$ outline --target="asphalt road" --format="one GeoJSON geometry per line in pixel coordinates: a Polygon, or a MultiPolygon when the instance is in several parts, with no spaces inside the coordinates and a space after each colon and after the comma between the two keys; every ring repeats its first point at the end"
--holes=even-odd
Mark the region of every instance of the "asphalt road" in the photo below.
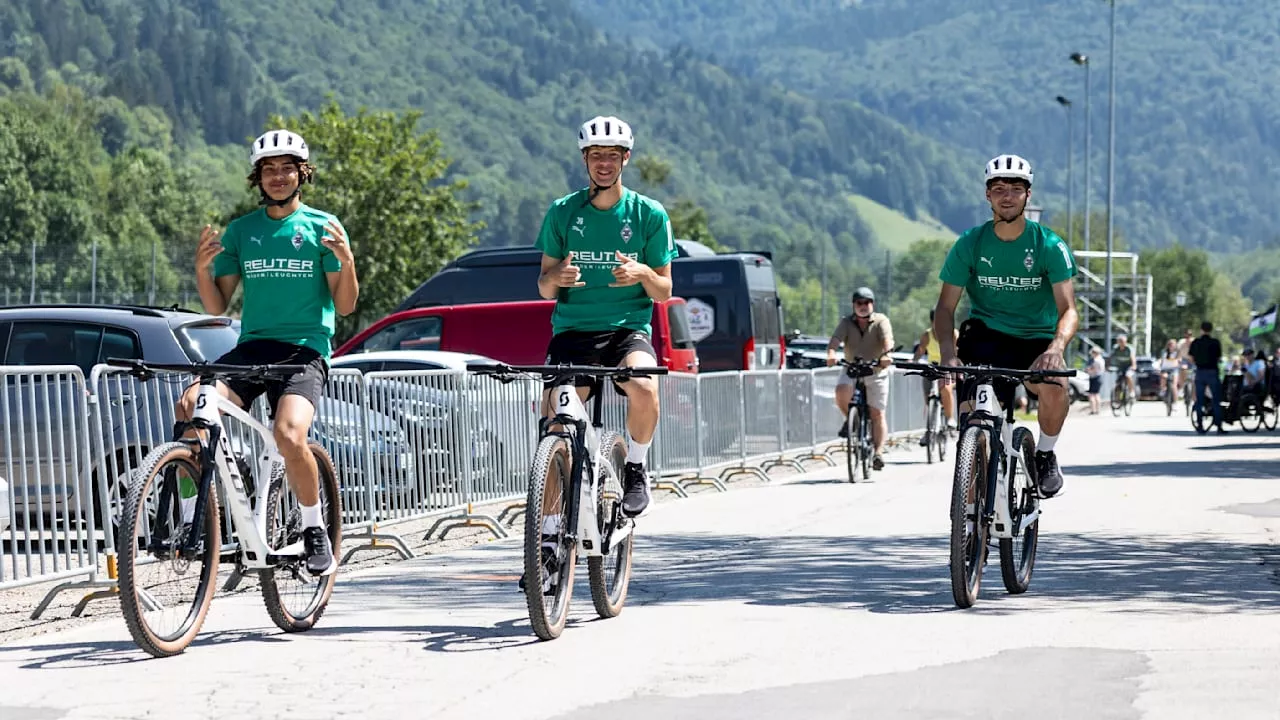
{"type": "Polygon", "coordinates": [[[532,637],[516,582],[520,565],[517,541],[493,542],[455,553],[344,573],[320,628],[292,636],[277,631],[253,594],[217,599],[200,639],[180,657],[154,661],[135,648],[118,618],[0,645],[0,718],[328,718],[681,719],[756,718],[1280,718],[1280,433],[1195,436],[1184,417],[1163,418],[1163,407],[1144,402],[1132,418],[1073,416],[1058,447],[1068,481],[1063,495],[1045,504],[1039,557],[1029,593],[1011,597],[1003,589],[994,552],[978,605],[965,611],[953,607],[946,570],[950,465],[927,465],[922,451],[894,452],[874,484],[848,485],[838,469],[808,473],[771,484],[658,504],[641,520],[631,597],[619,618],[596,621],[581,572],[572,621],[561,638],[545,644],[532,637]]]}

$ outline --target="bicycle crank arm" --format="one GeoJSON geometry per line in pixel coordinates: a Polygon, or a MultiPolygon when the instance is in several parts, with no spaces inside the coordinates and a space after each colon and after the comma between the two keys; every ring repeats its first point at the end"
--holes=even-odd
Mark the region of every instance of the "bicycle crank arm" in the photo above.
{"type": "Polygon", "coordinates": [[[603,544],[601,554],[607,556],[611,551],[614,546],[624,540],[632,534],[634,527],[634,522],[630,521],[626,521],[621,527],[615,529],[608,534],[603,544]]]}
{"type": "Polygon", "coordinates": [[[1020,536],[1029,526],[1037,521],[1041,511],[1039,507],[1037,507],[1030,513],[1022,516],[1015,531],[1014,536],[1020,536]]]}

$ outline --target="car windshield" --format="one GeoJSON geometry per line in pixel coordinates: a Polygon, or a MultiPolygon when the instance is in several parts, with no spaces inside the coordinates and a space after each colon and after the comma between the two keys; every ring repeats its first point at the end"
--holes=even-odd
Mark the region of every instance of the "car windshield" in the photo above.
{"type": "Polygon", "coordinates": [[[212,322],[186,326],[175,331],[178,341],[187,356],[192,362],[213,361],[220,357],[235,346],[239,337],[238,331],[224,322],[212,322]]]}

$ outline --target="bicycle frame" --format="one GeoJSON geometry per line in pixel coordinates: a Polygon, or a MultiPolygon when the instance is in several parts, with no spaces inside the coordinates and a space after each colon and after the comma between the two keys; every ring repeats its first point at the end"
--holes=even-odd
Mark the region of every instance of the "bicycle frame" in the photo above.
{"type": "Polygon", "coordinates": [[[601,472],[609,472],[607,459],[601,456],[600,439],[602,397],[604,385],[595,394],[593,400],[593,413],[589,414],[573,383],[564,383],[554,387],[552,395],[555,399],[555,413],[551,422],[573,430],[557,432],[569,441],[572,457],[569,496],[573,501],[568,509],[567,527],[573,530],[571,536],[578,546],[579,553],[589,556],[607,556],[613,545],[625,539],[632,531],[633,523],[627,523],[602,537],[597,519],[601,472]],[[590,508],[590,512],[583,512],[582,508],[590,508]]]}
{"type": "MultiPolygon", "coordinates": [[[[274,567],[282,560],[300,558],[303,552],[301,541],[273,551],[266,538],[267,503],[249,497],[221,418],[224,413],[248,425],[263,443],[263,451],[258,458],[256,495],[264,499],[277,462],[283,465],[272,431],[219,393],[214,381],[201,382],[192,418],[187,427],[208,432],[208,442],[200,442],[201,475],[192,523],[192,527],[201,527],[215,476],[222,490],[241,550],[241,564],[245,570],[260,570],[274,567]]],[[[196,553],[200,533],[190,533],[184,544],[183,553],[196,553]]],[[[161,494],[160,505],[161,513],[165,512],[166,492],[161,494]]]]}
{"type": "Polygon", "coordinates": [[[1021,449],[1013,447],[1014,423],[1011,410],[1001,409],[991,378],[984,378],[977,384],[966,424],[981,427],[988,437],[988,446],[991,450],[987,470],[986,506],[982,510],[982,518],[990,519],[991,536],[1000,539],[1010,539],[1020,536],[1024,530],[1038,519],[1041,510],[1038,505],[1032,512],[1022,516],[1015,528],[1010,515],[1008,499],[1014,476],[1014,460],[1025,464],[1028,460],[1022,457],[1021,449]],[[998,434],[999,444],[994,442],[998,434]]]}

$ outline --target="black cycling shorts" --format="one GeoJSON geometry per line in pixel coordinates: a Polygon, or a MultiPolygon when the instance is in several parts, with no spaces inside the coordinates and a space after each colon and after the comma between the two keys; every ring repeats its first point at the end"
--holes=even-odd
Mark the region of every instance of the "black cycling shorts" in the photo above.
{"type": "MultiPolygon", "coordinates": [[[[970,318],[961,324],[957,346],[957,355],[964,365],[985,365],[1007,369],[1028,370],[1052,343],[1052,338],[1019,338],[991,329],[981,320],[970,318]]],[[[1002,407],[1009,408],[1013,402],[1018,380],[996,378],[993,383],[1002,407]]],[[[958,397],[962,403],[971,398],[975,383],[973,379],[965,378],[960,381],[958,388],[958,397]]],[[[1029,387],[1027,391],[1032,398],[1037,396],[1029,387]]]]}
{"type": "Polygon", "coordinates": [[[284,394],[297,395],[308,399],[314,407],[318,407],[329,372],[328,363],[322,355],[313,349],[273,340],[257,339],[242,342],[218,359],[217,363],[235,365],[305,365],[304,371],[282,379],[273,378],[268,380],[240,377],[230,377],[223,381],[241,400],[247,409],[261,394],[266,393],[273,418],[279,401],[284,394]]]}
{"type": "MultiPolygon", "coordinates": [[[[601,331],[566,331],[553,336],[547,349],[547,363],[553,365],[563,364],[614,367],[621,366],[628,355],[634,352],[644,352],[657,358],[648,334],[628,329],[601,331]]],[[[599,388],[599,379],[588,376],[579,376],[574,380],[577,387],[599,388]]],[[[621,393],[618,384],[626,379],[614,380],[615,388],[621,393]]],[[[546,388],[552,387],[552,383],[545,383],[546,388]]]]}

